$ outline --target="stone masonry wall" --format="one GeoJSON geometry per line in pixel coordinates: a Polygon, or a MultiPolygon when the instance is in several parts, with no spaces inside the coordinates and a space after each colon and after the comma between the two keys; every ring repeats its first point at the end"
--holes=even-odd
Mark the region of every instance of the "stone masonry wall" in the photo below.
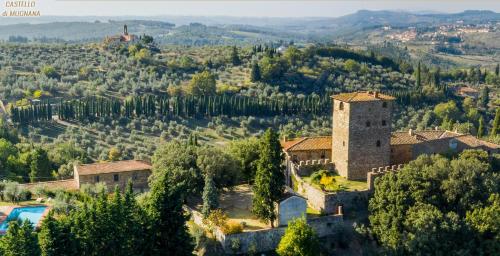
{"type": "Polygon", "coordinates": [[[372,168],[372,171],[368,172],[367,177],[368,189],[369,191],[373,191],[375,182],[375,179],[389,173],[393,172],[397,172],[404,166],[401,164],[397,165],[395,165],[382,167],[376,168],[372,168]]]}
{"type": "Polygon", "coordinates": [[[298,193],[306,198],[308,205],[312,208],[325,214],[334,214],[337,210],[338,205],[342,205],[344,210],[348,211],[357,209],[359,201],[366,201],[368,197],[368,190],[360,191],[350,191],[326,192],[321,190],[304,181],[298,173],[307,173],[307,171],[300,170],[307,166],[311,166],[312,163],[307,164],[303,163],[302,165],[291,165],[292,186],[291,187],[298,193]]]}
{"type": "MultiPolygon", "coordinates": [[[[219,228],[215,228],[213,231],[216,240],[220,242],[225,252],[233,254],[244,254],[254,250],[254,252],[263,252],[275,250],[285,232],[286,227],[279,227],[275,228],[250,231],[234,234],[224,234],[219,228]]],[[[343,221],[343,215],[330,215],[316,218],[308,219],[308,223],[316,232],[319,237],[323,237],[332,235],[339,231],[339,227],[343,221]]],[[[185,208],[191,212],[191,218],[196,224],[204,228],[207,228],[203,221],[202,214],[188,207],[185,208]]]]}
{"type": "Polygon", "coordinates": [[[365,180],[367,171],[375,167],[388,165],[390,162],[390,144],[392,112],[392,101],[377,101],[353,102],[350,103],[334,100],[333,122],[332,131],[332,159],[339,174],[351,180],[365,180]],[[343,104],[343,109],[339,108],[341,103],[343,104]],[[386,107],[382,107],[384,102],[386,103],[386,107]]]}
{"type": "Polygon", "coordinates": [[[292,161],[303,161],[311,159],[323,159],[331,157],[331,150],[305,150],[297,151],[299,150],[294,150],[289,152],[288,153],[292,161]]]}
{"type": "Polygon", "coordinates": [[[136,191],[145,191],[149,190],[148,179],[151,174],[151,171],[147,170],[142,170],[138,171],[134,171],[115,173],[106,173],[86,175],[79,175],[78,179],[79,181],[79,187],[83,184],[96,184],[96,176],[99,176],[99,182],[105,182],[108,188],[108,191],[113,191],[115,186],[119,186],[120,189],[124,190],[129,180],[132,180],[133,184],[133,189],[136,191]],[[118,174],[119,181],[114,181],[114,175],[118,174]]]}
{"type": "Polygon", "coordinates": [[[387,101],[387,107],[382,107],[383,101],[368,101],[370,102],[351,103],[351,107],[349,125],[348,169],[348,179],[357,180],[365,180],[368,170],[375,167],[389,165],[390,163],[390,148],[392,109],[392,103],[387,101]]]}
{"type": "Polygon", "coordinates": [[[413,160],[413,152],[412,154],[413,145],[411,144],[404,144],[402,145],[391,145],[391,165],[395,165],[408,163],[409,161],[413,160]]]}

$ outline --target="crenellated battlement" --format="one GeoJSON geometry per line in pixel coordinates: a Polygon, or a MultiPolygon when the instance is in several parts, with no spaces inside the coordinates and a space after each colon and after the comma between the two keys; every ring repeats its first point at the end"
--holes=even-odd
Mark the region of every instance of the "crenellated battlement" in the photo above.
{"type": "Polygon", "coordinates": [[[384,166],[385,167],[372,168],[372,170],[371,171],[367,173],[367,181],[368,189],[373,191],[375,178],[383,176],[388,173],[395,172],[397,172],[404,167],[403,163],[398,165],[384,166]]]}
{"type": "Polygon", "coordinates": [[[311,160],[301,161],[298,163],[298,167],[312,166],[321,165],[325,165],[332,164],[331,160],[327,158],[323,159],[311,160]]]}

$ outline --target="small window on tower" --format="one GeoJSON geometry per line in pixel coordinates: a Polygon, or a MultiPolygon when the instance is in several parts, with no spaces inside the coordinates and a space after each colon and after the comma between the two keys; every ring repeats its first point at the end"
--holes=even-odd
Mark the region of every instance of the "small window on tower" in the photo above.
{"type": "Polygon", "coordinates": [[[386,126],[386,120],[382,120],[382,126],[386,126]]]}
{"type": "Polygon", "coordinates": [[[383,108],[387,108],[387,102],[383,102],[382,105],[383,108]]]}
{"type": "Polygon", "coordinates": [[[378,147],[382,146],[381,145],[381,144],[380,140],[377,140],[376,145],[378,147]]]}
{"type": "Polygon", "coordinates": [[[366,127],[370,127],[371,125],[370,121],[367,121],[366,123],[366,127]]]}
{"type": "Polygon", "coordinates": [[[345,146],[345,141],[343,141],[343,146],[345,146]]]}
{"type": "Polygon", "coordinates": [[[343,110],[344,108],[343,102],[340,102],[339,106],[339,110],[343,110]]]}

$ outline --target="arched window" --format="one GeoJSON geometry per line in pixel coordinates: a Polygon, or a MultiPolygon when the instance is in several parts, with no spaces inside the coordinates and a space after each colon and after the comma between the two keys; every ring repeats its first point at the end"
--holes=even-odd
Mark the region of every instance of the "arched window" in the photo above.
{"type": "Polygon", "coordinates": [[[343,110],[344,108],[344,106],[343,102],[340,102],[339,106],[339,110],[343,110]]]}
{"type": "Polygon", "coordinates": [[[376,145],[378,147],[382,146],[381,145],[381,144],[380,140],[377,140],[376,145]]]}
{"type": "Polygon", "coordinates": [[[382,105],[383,108],[387,108],[387,102],[383,102],[382,105]]]}
{"type": "Polygon", "coordinates": [[[370,127],[371,125],[370,121],[366,121],[366,127],[370,127]]]}

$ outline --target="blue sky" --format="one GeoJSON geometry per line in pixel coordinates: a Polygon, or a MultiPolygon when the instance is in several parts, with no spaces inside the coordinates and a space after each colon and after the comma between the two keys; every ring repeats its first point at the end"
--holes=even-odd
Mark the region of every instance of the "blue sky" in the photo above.
{"type": "MultiPolygon", "coordinates": [[[[35,0],[38,8],[44,16],[49,15],[80,16],[94,15],[99,16],[116,16],[125,15],[148,16],[165,15],[192,16],[249,16],[260,17],[264,16],[271,17],[334,17],[352,13],[360,9],[377,10],[433,11],[442,12],[458,12],[469,9],[493,10],[500,13],[500,0],[477,0],[473,1],[461,0],[387,0],[383,1],[375,0],[362,0],[338,1],[334,0],[316,1],[281,1],[257,0],[235,1],[231,0],[219,1],[181,1],[159,0],[154,1],[132,0],[35,0]]],[[[3,3],[8,0],[0,0],[3,3]]],[[[6,5],[2,4],[2,10],[6,5]]]]}

